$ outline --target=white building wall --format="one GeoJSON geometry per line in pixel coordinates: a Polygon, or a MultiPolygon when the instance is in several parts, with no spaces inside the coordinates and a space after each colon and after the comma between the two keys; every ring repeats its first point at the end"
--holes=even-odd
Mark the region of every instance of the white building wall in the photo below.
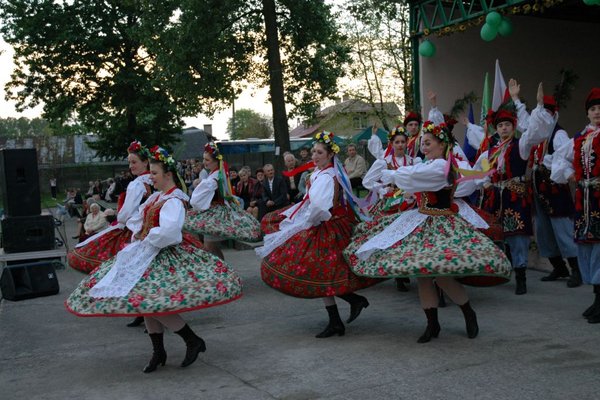
{"type": "MultiPolygon", "coordinates": [[[[433,35],[429,38],[437,47],[436,55],[431,58],[420,58],[420,82],[421,102],[425,116],[429,109],[427,93],[430,89],[438,93],[438,106],[443,113],[449,111],[456,99],[473,90],[481,98],[483,87],[484,76],[487,71],[490,77],[490,87],[493,88],[495,60],[499,58],[501,67],[506,83],[511,78],[515,78],[521,85],[521,96],[526,99],[529,107],[535,107],[537,86],[540,81],[544,82],[546,94],[552,94],[555,85],[558,81],[560,69],[564,68],[572,70],[580,76],[567,108],[560,111],[560,124],[572,135],[587,124],[584,103],[587,95],[592,87],[600,87],[600,54],[596,43],[600,35],[600,23],[582,23],[547,19],[530,16],[510,16],[514,29],[513,34],[505,38],[498,36],[493,42],[484,42],[479,35],[479,27],[470,28],[465,32],[439,38],[433,35]]],[[[454,130],[461,143],[464,136],[464,126],[460,124],[454,130]]],[[[479,118],[480,103],[474,105],[475,119],[479,118]]]]}

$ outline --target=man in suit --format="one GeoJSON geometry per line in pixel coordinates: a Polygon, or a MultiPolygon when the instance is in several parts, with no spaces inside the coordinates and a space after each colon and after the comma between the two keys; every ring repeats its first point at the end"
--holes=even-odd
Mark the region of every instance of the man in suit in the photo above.
{"type": "Polygon", "coordinates": [[[263,189],[262,200],[259,209],[259,221],[267,213],[284,207],[289,204],[289,202],[286,183],[282,176],[278,174],[276,176],[273,164],[266,164],[263,168],[265,176],[263,183],[263,189]]]}

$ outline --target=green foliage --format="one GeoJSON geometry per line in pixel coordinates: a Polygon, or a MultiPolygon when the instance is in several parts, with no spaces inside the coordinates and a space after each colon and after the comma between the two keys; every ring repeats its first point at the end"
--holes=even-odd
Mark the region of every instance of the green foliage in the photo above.
{"type": "Polygon", "coordinates": [[[75,118],[91,133],[99,134],[101,139],[94,145],[100,156],[111,158],[121,158],[130,140],[137,138],[149,144],[167,145],[175,140],[174,134],[180,131],[182,113],[177,106],[180,100],[162,91],[156,71],[155,55],[148,52],[146,42],[150,41],[166,27],[177,5],[176,1],[147,2],[136,0],[91,2],[78,0],[66,2],[56,2],[52,0],[0,0],[0,17],[4,22],[0,29],[5,40],[14,47],[16,69],[6,87],[7,98],[15,101],[19,110],[44,103],[44,117],[51,123],[64,126],[65,122],[75,118]]]}
{"type": "Polygon", "coordinates": [[[31,119],[23,117],[17,118],[7,117],[9,118],[0,118],[0,137],[7,138],[22,138],[29,137],[52,136],[68,136],[85,134],[85,130],[80,124],[64,124],[50,123],[46,120],[42,118],[35,118],[31,119]]]}
{"type": "Polygon", "coordinates": [[[567,102],[571,99],[572,93],[579,78],[579,77],[573,70],[564,68],[559,71],[560,77],[560,82],[555,85],[554,92],[554,96],[557,103],[560,108],[565,109],[567,108],[567,102]]]}
{"type": "Polygon", "coordinates": [[[269,118],[249,109],[241,109],[235,111],[234,118],[229,118],[227,125],[227,133],[231,140],[254,138],[264,139],[272,137],[273,133],[272,121],[269,118]]]}
{"type": "Polygon", "coordinates": [[[469,104],[474,104],[479,100],[475,93],[476,92],[471,91],[463,96],[462,98],[456,99],[453,106],[450,111],[449,115],[454,118],[458,118],[458,116],[465,113],[469,104]]]}

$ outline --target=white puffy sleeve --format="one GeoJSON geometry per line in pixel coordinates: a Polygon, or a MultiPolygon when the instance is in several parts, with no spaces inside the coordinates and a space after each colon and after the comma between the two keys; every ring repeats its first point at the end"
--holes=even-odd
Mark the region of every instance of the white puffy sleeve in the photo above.
{"type": "Polygon", "coordinates": [[[160,192],[155,192],[142,204],[138,208],[138,210],[126,223],[127,228],[133,233],[132,240],[134,240],[134,235],[141,230],[143,224],[144,210],[147,205],[155,201],[155,199],[160,196],[160,192]]]}
{"type": "Polygon", "coordinates": [[[146,192],[146,188],[143,182],[136,179],[128,184],[126,191],[125,199],[122,208],[118,212],[117,217],[117,221],[122,224],[126,224],[129,219],[137,213],[142,199],[146,192]]]}
{"type": "MultiPolygon", "coordinates": [[[[562,129],[556,130],[553,140],[553,146],[555,151],[567,143],[570,139],[566,131],[562,129]]],[[[546,154],[543,160],[543,164],[547,169],[552,169],[552,165],[554,154],[546,154]]]]}
{"type": "MultiPolygon", "coordinates": [[[[463,181],[458,184],[454,194],[455,198],[465,197],[471,195],[477,188],[477,180],[472,179],[470,180],[463,181]]],[[[457,164],[460,169],[471,170],[472,168],[469,162],[465,160],[466,161],[458,161],[457,164]]]]}
{"type": "Polygon", "coordinates": [[[573,139],[571,139],[554,152],[551,171],[551,179],[557,183],[567,183],[569,178],[573,175],[575,171],[573,166],[574,154],[574,143],[573,139]]]}
{"type": "Polygon", "coordinates": [[[443,114],[441,113],[437,107],[432,107],[429,112],[428,115],[428,120],[433,122],[435,125],[439,125],[441,123],[445,122],[443,114]]]}
{"type": "Polygon", "coordinates": [[[169,198],[161,207],[159,219],[159,226],[150,229],[144,241],[149,243],[158,248],[162,248],[180,243],[182,239],[182,232],[185,216],[185,209],[181,200],[176,198],[169,198]]]}
{"type": "Polygon", "coordinates": [[[371,191],[375,191],[382,186],[383,186],[380,182],[382,171],[387,169],[387,162],[383,159],[377,159],[373,163],[364,177],[362,181],[363,187],[371,191]]]}
{"type": "Polygon", "coordinates": [[[538,105],[533,111],[529,119],[528,128],[522,135],[519,140],[519,151],[520,157],[524,160],[528,160],[532,147],[542,142],[550,137],[556,123],[555,119],[548,111],[544,109],[543,105],[538,105]]]}
{"type": "Polygon", "coordinates": [[[384,184],[392,183],[406,192],[413,193],[427,191],[436,191],[448,186],[448,182],[444,173],[445,166],[447,161],[443,159],[436,159],[431,162],[400,168],[396,170],[386,170],[382,171],[382,180],[384,184]]]}
{"type": "Polygon", "coordinates": [[[308,192],[310,201],[309,208],[308,222],[315,226],[322,222],[331,219],[331,214],[329,210],[333,207],[333,203],[335,183],[333,177],[327,174],[320,174],[311,184],[308,192]]]}
{"type": "Polygon", "coordinates": [[[469,143],[473,148],[478,149],[480,146],[485,136],[485,133],[483,127],[476,125],[472,123],[468,123],[466,136],[467,136],[469,143]]]}
{"type": "Polygon", "coordinates": [[[521,132],[525,132],[529,127],[529,122],[530,116],[526,109],[525,105],[519,99],[514,102],[516,108],[517,114],[517,125],[516,129],[521,132]]]}
{"type": "Polygon", "coordinates": [[[217,173],[214,173],[205,178],[204,178],[194,190],[191,197],[190,204],[194,210],[198,211],[202,211],[208,209],[214,196],[215,192],[218,188],[218,183],[217,181],[218,177],[217,173]]]}
{"type": "Polygon", "coordinates": [[[376,135],[372,135],[368,142],[367,146],[369,151],[373,156],[375,159],[379,160],[384,158],[384,152],[382,143],[379,137],[375,134],[376,135]]]}

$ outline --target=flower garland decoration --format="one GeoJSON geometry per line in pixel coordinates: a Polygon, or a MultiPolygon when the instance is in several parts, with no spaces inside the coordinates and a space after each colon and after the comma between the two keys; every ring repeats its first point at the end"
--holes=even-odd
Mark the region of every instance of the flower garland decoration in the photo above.
{"type": "Polygon", "coordinates": [[[127,150],[129,154],[130,153],[135,153],[140,155],[148,159],[152,157],[151,153],[146,146],[142,145],[141,141],[135,140],[129,145],[129,146],[127,150]]]}
{"type": "Polygon", "coordinates": [[[394,137],[398,135],[402,135],[408,138],[408,135],[404,127],[400,125],[398,125],[390,131],[387,135],[388,141],[393,141],[394,137]]]}
{"type": "Polygon", "coordinates": [[[423,133],[429,133],[433,135],[437,138],[446,143],[450,143],[451,139],[447,125],[443,122],[436,126],[432,121],[427,120],[423,125],[423,133]]]}
{"type": "Polygon", "coordinates": [[[319,142],[322,143],[331,148],[331,149],[334,154],[338,154],[340,150],[340,147],[335,143],[333,139],[334,137],[334,133],[326,131],[323,131],[316,134],[314,140],[315,138],[315,142],[319,142]]]}
{"type": "Polygon", "coordinates": [[[223,161],[223,156],[221,155],[219,150],[215,143],[213,142],[209,142],[205,144],[205,149],[204,147],[205,152],[209,153],[210,154],[219,161],[223,161]]]}
{"type": "Polygon", "coordinates": [[[162,162],[166,166],[168,170],[176,171],[176,163],[175,159],[171,156],[169,154],[165,149],[157,145],[150,149],[151,154],[153,159],[162,162]]]}

